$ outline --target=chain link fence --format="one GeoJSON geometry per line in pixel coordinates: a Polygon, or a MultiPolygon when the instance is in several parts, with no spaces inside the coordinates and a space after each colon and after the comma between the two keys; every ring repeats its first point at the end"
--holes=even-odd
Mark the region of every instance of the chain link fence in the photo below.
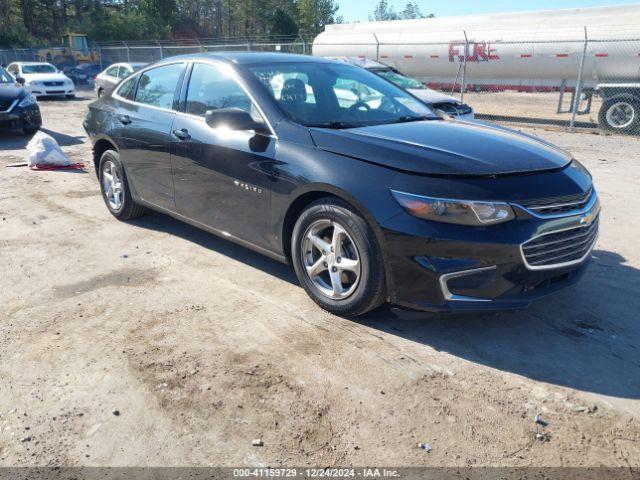
{"type": "MultiPolygon", "coordinates": [[[[116,42],[100,44],[93,47],[99,54],[100,70],[116,62],[142,62],[149,63],[180,54],[226,51],[252,51],[306,54],[336,57],[367,58],[389,66],[443,95],[454,97],[472,107],[477,118],[484,120],[561,126],[568,128],[596,128],[623,133],[640,133],[640,33],[605,30],[590,32],[585,27],[583,35],[553,33],[545,36],[545,40],[520,38],[514,34],[490,32],[471,35],[462,30],[457,39],[433,42],[414,41],[402,43],[384,41],[375,36],[359,43],[313,43],[311,39],[235,40],[222,43],[209,39],[185,42],[116,42]],[[501,38],[491,42],[484,38],[501,38]]],[[[6,65],[14,61],[33,61],[38,59],[38,49],[0,49],[0,63],[6,65]]]]}

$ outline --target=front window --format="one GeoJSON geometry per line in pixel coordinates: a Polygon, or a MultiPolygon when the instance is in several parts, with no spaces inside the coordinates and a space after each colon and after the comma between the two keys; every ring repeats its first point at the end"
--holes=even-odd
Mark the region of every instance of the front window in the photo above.
{"type": "Polygon", "coordinates": [[[374,72],[386,79],[390,81],[401,88],[406,89],[425,89],[424,85],[416,79],[411,78],[389,69],[390,70],[375,70],[374,72]]]}
{"type": "Polygon", "coordinates": [[[12,76],[5,70],[1,67],[0,68],[0,83],[13,83],[14,81],[12,76]]]}
{"type": "Polygon", "coordinates": [[[402,90],[374,74],[364,69],[342,64],[307,62],[252,67],[248,68],[261,82],[286,115],[292,120],[303,125],[333,128],[344,128],[393,123],[424,119],[435,119],[439,118],[424,104],[402,90]]]}
{"type": "Polygon", "coordinates": [[[86,37],[80,36],[75,36],[73,37],[72,38],[72,49],[77,50],[86,50],[87,48],[87,42],[86,37]]]}
{"type": "Polygon", "coordinates": [[[57,73],[57,69],[53,65],[49,64],[41,64],[26,64],[22,65],[22,74],[34,74],[53,73],[57,73]]]}
{"type": "Polygon", "coordinates": [[[250,98],[233,77],[230,70],[207,64],[196,63],[193,68],[189,82],[186,100],[186,113],[199,116],[205,116],[207,111],[226,108],[237,108],[249,112],[256,121],[260,121],[261,117],[250,98]]]}

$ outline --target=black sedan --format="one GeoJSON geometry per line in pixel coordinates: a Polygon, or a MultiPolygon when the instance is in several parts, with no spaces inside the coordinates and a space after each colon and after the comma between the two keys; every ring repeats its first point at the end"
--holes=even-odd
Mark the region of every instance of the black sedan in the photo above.
{"type": "Polygon", "coordinates": [[[24,89],[23,85],[19,83],[4,69],[0,66],[0,130],[11,129],[22,129],[27,136],[34,133],[41,127],[42,121],[39,107],[35,97],[24,89]]]}
{"type": "Polygon", "coordinates": [[[545,142],[503,128],[441,119],[413,96],[370,71],[330,60],[285,54],[231,53],[175,57],[145,68],[120,84],[113,93],[91,104],[84,126],[93,141],[96,170],[107,208],[117,219],[128,220],[142,215],[147,208],[158,210],[292,265],[302,286],[321,307],[342,315],[360,315],[388,301],[397,305],[432,311],[522,308],[535,299],[575,283],[584,272],[598,233],[599,202],[588,171],[567,153],[545,142]]]}

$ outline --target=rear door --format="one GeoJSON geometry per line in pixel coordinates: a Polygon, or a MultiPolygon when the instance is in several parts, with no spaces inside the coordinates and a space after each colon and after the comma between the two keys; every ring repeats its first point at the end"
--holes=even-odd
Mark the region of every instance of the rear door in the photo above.
{"type": "Polygon", "coordinates": [[[119,82],[118,73],[120,66],[114,65],[107,69],[103,75],[102,79],[103,81],[103,86],[107,92],[110,92],[117,84],[119,82]]]}
{"type": "Polygon", "coordinates": [[[119,94],[129,86],[128,80],[116,92],[117,108],[115,119],[120,154],[130,181],[138,196],[149,203],[170,210],[175,210],[172,169],[170,151],[172,125],[185,66],[185,62],[177,62],[152,68],[141,73],[134,93],[129,95],[132,100],[123,97],[119,94]]]}
{"type": "Polygon", "coordinates": [[[277,140],[271,135],[257,134],[253,131],[232,131],[224,128],[214,129],[205,123],[206,111],[222,108],[240,108],[250,113],[256,121],[264,122],[261,113],[228,66],[194,62],[189,81],[183,93],[182,112],[177,114],[173,126],[172,160],[174,167],[174,181],[176,196],[176,207],[179,213],[208,226],[231,234],[256,245],[265,247],[269,245],[266,232],[270,230],[270,196],[272,177],[271,173],[277,140]]]}

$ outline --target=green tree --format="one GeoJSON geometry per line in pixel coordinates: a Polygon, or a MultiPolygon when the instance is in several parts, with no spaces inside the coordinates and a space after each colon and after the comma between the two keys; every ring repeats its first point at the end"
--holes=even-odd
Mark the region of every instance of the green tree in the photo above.
{"type": "Polygon", "coordinates": [[[301,35],[315,35],[321,32],[327,24],[337,23],[340,17],[335,17],[339,7],[334,0],[298,0],[298,24],[301,35]]]}
{"type": "Polygon", "coordinates": [[[400,18],[398,14],[394,10],[393,6],[389,5],[388,0],[379,0],[379,1],[374,10],[373,15],[368,18],[373,21],[381,21],[396,20],[400,18]]]}

